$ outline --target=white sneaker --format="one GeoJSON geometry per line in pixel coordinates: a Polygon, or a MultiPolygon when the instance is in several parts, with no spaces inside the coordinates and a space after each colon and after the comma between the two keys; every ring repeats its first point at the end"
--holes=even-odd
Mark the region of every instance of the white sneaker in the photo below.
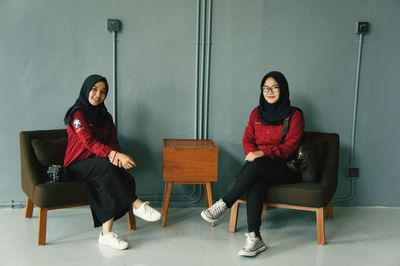
{"type": "Polygon", "coordinates": [[[210,223],[214,223],[219,219],[226,213],[227,209],[226,203],[221,199],[216,202],[209,208],[201,212],[201,215],[203,219],[210,223]]]}
{"type": "Polygon", "coordinates": [[[161,217],[161,213],[156,210],[150,206],[149,207],[149,202],[143,202],[140,207],[136,209],[134,207],[133,210],[134,215],[139,217],[147,221],[156,221],[160,219],[161,217]]]}
{"type": "Polygon", "coordinates": [[[263,251],[267,248],[265,244],[261,238],[256,236],[254,232],[250,232],[252,233],[245,233],[246,237],[246,241],[245,245],[238,253],[238,255],[243,256],[247,256],[252,257],[263,251]]]}
{"type": "Polygon", "coordinates": [[[108,233],[105,235],[101,232],[98,239],[99,244],[101,244],[109,246],[115,249],[123,250],[124,249],[128,248],[128,242],[124,241],[125,240],[120,239],[118,235],[112,232],[108,233]]]}

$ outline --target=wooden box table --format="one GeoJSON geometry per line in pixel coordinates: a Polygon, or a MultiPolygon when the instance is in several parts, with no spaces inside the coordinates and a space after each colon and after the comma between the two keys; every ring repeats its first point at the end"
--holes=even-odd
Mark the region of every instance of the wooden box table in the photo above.
{"type": "Polygon", "coordinates": [[[162,209],[162,226],[166,226],[169,205],[173,184],[201,184],[205,185],[205,199],[207,208],[212,205],[212,199],[211,182],[217,182],[218,160],[218,149],[212,140],[184,139],[163,139],[163,178],[165,185],[162,209]]]}

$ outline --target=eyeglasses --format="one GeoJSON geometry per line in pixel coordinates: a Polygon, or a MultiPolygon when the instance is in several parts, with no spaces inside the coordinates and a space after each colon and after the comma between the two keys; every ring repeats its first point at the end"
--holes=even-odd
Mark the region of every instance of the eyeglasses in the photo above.
{"type": "Polygon", "coordinates": [[[271,87],[266,86],[262,86],[261,89],[261,90],[263,93],[267,93],[271,92],[274,93],[278,93],[280,90],[279,86],[275,85],[271,87]]]}

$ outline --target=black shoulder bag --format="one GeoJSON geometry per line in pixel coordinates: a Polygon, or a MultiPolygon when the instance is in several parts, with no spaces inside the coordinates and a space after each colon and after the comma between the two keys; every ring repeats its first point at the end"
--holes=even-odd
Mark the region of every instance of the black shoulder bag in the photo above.
{"type": "MultiPolygon", "coordinates": [[[[316,180],[317,168],[314,151],[309,143],[302,141],[302,142],[295,153],[293,158],[288,160],[287,165],[291,170],[302,173],[301,174],[304,182],[311,182],[316,180]]],[[[283,144],[285,140],[288,131],[289,125],[289,117],[283,120],[283,124],[282,135],[281,143],[283,144]]]]}

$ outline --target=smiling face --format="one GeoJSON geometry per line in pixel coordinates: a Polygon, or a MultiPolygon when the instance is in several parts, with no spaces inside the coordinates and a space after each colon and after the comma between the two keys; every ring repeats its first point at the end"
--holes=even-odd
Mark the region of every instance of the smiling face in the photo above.
{"type": "Polygon", "coordinates": [[[91,89],[89,93],[89,98],[88,100],[91,105],[96,106],[97,106],[104,102],[105,99],[107,94],[107,89],[106,84],[104,81],[100,81],[96,83],[95,84],[91,89]]]}
{"type": "Polygon", "coordinates": [[[277,102],[279,100],[280,92],[279,85],[274,78],[270,77],[268,77],[265,81],[263,87],[262,86],[263,94],[263,95],[265,99],[269,104],[273,104],[277,102]]]}

